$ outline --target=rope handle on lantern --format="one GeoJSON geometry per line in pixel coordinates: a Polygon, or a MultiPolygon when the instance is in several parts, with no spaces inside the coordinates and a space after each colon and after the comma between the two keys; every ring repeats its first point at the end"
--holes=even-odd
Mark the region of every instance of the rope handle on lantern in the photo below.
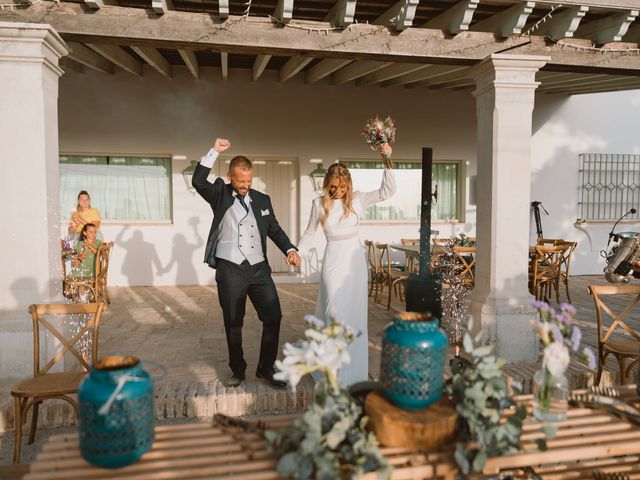
{"type": "MultiPolygon", "coordinates": [[[[116,401],[119,394],[122,389],[127,382],[144,382],[148,381],[148,378],[131,375],[124,375],[119,377],[118,382],[116,387],[107,400],[98,411],[98,415],[106,415],[109,411],[114,401],[116,401]]],[[[150,376],[153,381],[160,381],[166,377],[167,371],[166,367],[160,363],[152,360],[139,358],[140,362],[154,366],[160,369],[161,371],[160,375],[156,376],[150,376]]]]}

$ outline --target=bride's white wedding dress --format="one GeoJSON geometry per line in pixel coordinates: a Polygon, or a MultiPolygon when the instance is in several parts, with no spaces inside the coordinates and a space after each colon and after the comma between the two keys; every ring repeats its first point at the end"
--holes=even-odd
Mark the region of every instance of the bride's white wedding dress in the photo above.
{"type": "MultiPolygon", "coordinates": [[[[327,242],[323,260],[319,293],[315,313],[318,318],[325,321],[332,316],[359,331],[360,335],[349,347],[351,362],[341,368],[339,378],[341,387],[346,387],[350,384],[368,379],[368,270],[366,252],[358,236],[358,228],[359,220],[367,207],[390,197],[394,194],[396,186],[394,172],[385,168],[380,189],[369,192],[354,192],[352,206],[354,211],[343,219],[344,209],[342,200],[332,200],[330,213],[323,227],[327,242]]],[[[308,226],[299,243],[298,247],[302,254],[306,253],[321,221],[324,211],[322,207],[322,197],[317,197],[313,202],[308,226]]]]}

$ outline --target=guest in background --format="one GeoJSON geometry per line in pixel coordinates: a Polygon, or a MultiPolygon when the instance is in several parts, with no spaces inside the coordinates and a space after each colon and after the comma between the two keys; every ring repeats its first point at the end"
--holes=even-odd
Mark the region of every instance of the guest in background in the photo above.
{"type": "Polygon", "coordinates": [[[72,210],[68,230],[68,235],[76,235],[80,233],[87,224],[91,224],[95,227],[96,231],[99,229],[101,222],[101,217],[99,211],[90,205],[90,196],[87,191],[83,190],[79,192],[77,199],[77,205],[76,209],[72,210]]]}

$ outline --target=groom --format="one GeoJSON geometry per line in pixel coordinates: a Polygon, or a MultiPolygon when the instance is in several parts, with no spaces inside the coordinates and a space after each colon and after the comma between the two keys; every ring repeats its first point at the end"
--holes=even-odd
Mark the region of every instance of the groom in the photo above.
{"type": "Polygon", "coordinates": [[[211,184],[207,178],[219,154],[231,147],[229,140],[217,138],[213,146],[197,166],[191,182],[202,198],[210,204],[214,216],[206,247],[204,260],[211,268],[215,268],[219,301],[222,308],[232,376],[224,385],[228,387],[238,387],[245,379],[246,364],[242,346],[242,329],[247,295],[254,306],[263,325],[261,345],[256,377],[279,389],[286,389],[286,383],[273,378],[275,361],[277,357],[280,323],[282,317],[279,300],[266,255],[267,235],[287,257],[287,264],[298,266],[301,261],[295,247],[277,222],[269,196],[251,189],[253,175],[252,164],[246,157],[236,156],[231,160],[227,175],[228,185],[219,177],[211,184]]]}

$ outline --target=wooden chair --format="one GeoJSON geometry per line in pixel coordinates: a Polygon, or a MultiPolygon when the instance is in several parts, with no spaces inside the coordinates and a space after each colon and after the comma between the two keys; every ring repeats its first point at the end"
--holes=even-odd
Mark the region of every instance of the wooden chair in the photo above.
{"type": "Polygon", "coordinates": [[[33,443],[37,426],[39,404],[48,399],[57,398],[70,402],[77,415],[78,409],[77,401],[67,395],[75,393],[89,366],[83,354],[78,350],[77,345],[83,338],[87,332],[91,332],[91,363],[97,361],[98,343],[98,333],[101,317],[106,306],[101,303],[92,303],[88,304],[34,304],[27,308],[32,317],[34,338],[34,371],[33,378],[21,381],[12,387],[11,394],[14,398],[15,440],[13,462],[19,463],[22,440],[22,427],[31,408],[32,416],[28,444],[33,443]],[[53,325],[46,317],[53,316],[68,316],[78,315],[82,325],[77,332],[66,335],[53,325]],[[42,354],[44,366],[41,367],[40,334],[47,332],[54,336],[59,343],[57,351],[49,358],[42,354]],[[68,353],[65,358],[76,358],[83,370],[75,372],[50,373],[50,370],[68,353]]]}
{"type": "Polygon", "coordinates": [[[555,287],[556,293],[556,300],[558,304],[560,301],[559,297],[560,281],[564,283],[568,303],[571,303],[569,288],[570,267],[571,257],[574,251],[577,246],[577,242],[563,241],[557,245],[567,247],[563,252],[559,275],[558,275],[555,287]]]}
{"type": "Polygon", "coordinates": [[[536,300],[547,300],[551,291],[557,284],[561,266],[563,254],[567,247],[561,246],[551,246],[537,245],[535,248],[535,256],[531,268],[529,276],[529,290],[535,296],[536,300]]]}
{"type": "Polygon", "coordinates": [[[598,367],[594,384],[599,385],[603,368],[607,358],[610,354],[617,358],[621,385],[625,383],[630,371],[640,360],[640,335],[624,321],[632,311],[634,316],[638,316],[638,311],[633,311],[640,302],[640,285],[628,285],[590,285],[588,290],[595,302],[597,326],[598,330],[598,367]],[[604,325],[605,315],[613,321],[608,327],[604,325]],[[633,360],[625,368],[625,361],[628,357],[633,360]]]}
{"type": "MultiPolygon", "coordinates": [[[[408,253],[410,252],[405,252],[406,260],[406,270],[410,273],[418,273],[419,262],[416,254],[408,253]]],[[[420,246],[420,239],[412,239],[402,238],[400,240],[402,245],[415,246],[420,246]]]]}
{"type": "Polygon", "coordinates": [[[388,291],[387,310],[390,310],[391,297],[392,289],[399,299],[403,299],[403,284],[409,276],[409,272],[404,271],[400,271],[391,267],[389,248],[387,244],[378,243],[374,245],[378,252],[377,254],[378,260],[378,270],[380,274],[380,291],[376,297],[376,301],[380,302],[384,293],[385,287],[388,291]]]}
{"type": "Polygon", "coordinates": [[[373,293],[375,299],[377,298],[379,285],[380,285],[380,273],[377,268],[379,267],[376,253],[375,244],[374,242],[366,239],[364,243],[367,249],[367,256],[368,262],[370,283],[369,292],[368,296],[371,297],[373,293]]]}
{"type": "Polygon", "coordinates": [[[458,246],[453,248],[454,256],[454,269],[457,274],[459,279],[463,284],[473,288],[475,284],[475,266],[477,258],[476,257],[476,246],[468,247],[462,247],[458,246]]]}
{"type": "Polygon", "coordinates": [[[82,289],[86,289],[90,291],[89,301],[96,301],[106,303],[110,303],[107,287],[108,269],[111,249],[113,245],[113,241],[101,244],[96,255],[95,273],[94,277],[65,276],[63,280],[63,292],[65,297],[71,299],[75,303],[79,303],[82,289]]]}
{"type": "Polygon", "coordinates": [[[537,245],[557,246],[563,244],[565,241],[562,239],[539,238],[538,238],[536,242],[537,245]]]}

